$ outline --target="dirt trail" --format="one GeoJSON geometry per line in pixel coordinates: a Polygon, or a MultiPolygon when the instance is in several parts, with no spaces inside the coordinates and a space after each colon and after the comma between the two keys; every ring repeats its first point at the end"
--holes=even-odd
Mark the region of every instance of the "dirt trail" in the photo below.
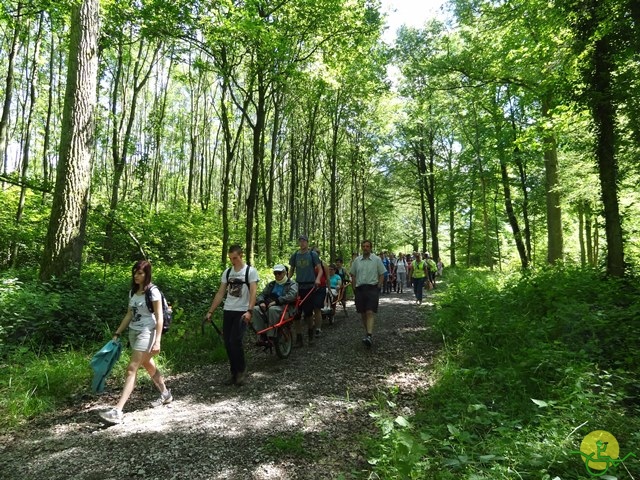
{"type": "Polygon", "coordinates": [[[398,401],[405,414],[411,414],[415,389],[427,389],[431,380],[431,363],[437,348],[429,338],[424,323],[432,296],[427,294],[424,306],[414,307],[412,291],[401,294],[383,295],[376,323],[373,349],[369,351],[361,343],[363,329],[351,301],[347,306],[348,317],[339,311],[334,325],[326,325],[314,346],[294,350],[288,359],[280,360],[253,347],[254,335],[247,335],[249,381],[242,388],[222,386],[221,382],[227,373],[227,363],[206,366],[167,379],[175,399],[173,403],[156,409],[147,406],[156,394],[149,388],[137,388],[125,411],[123,424],[105,428],[96,412],[112,403],[119,392],[79,400],[76,406],[34,423],[19,433],[0,437],[0,479],[80,479],[84,480],[133,479],[314,479],[353,478],[368,469],[365,453],[356,441],[363,435],[377,431],[369,415],[376,392],[399,386],[398,401]]]}

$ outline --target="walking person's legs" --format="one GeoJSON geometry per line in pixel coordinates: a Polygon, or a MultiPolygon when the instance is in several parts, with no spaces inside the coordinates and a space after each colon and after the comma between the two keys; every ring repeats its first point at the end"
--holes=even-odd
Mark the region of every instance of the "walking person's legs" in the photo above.
{"type": "Polygon", "coordinates": [[[246,329],[246,325],[242,319],[244,312],[228,311],[224,311],[223,318],[223,338],[229,361],[231,378],[225,383],[234,384],[240,384],[243,378],[246,367],[242,342],[246,329]]]}
{"type": "Polygon", "coordinates": [[[425,278],[414,278],[413,280],[414,290],[416,298],[417,303],[421,305],[423,298],[423,290],[424,286],[425,278]]]}

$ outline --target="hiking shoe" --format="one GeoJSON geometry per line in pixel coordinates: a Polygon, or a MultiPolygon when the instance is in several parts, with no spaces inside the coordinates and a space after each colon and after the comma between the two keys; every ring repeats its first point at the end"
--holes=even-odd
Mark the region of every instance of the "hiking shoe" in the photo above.
{"type": "Polygon", "coordinates": [[[318,337],[320,337],[322,333],[322,330],[320,328],[316,328],[315,332],[315,336],[318,337]]]}
{"type": "Polygon", "coordinates": [[[369,348],[372,347],[372,337],[371,335],[367,335],[362,339],[362,343],[367,347],[369,348]]]}
{"type": "Polygon", "coordinates": [[[246,378],[246,371],[244,372],[239,372],[236,377],[235,381],[235,385],[238,386],[242,386],[245,384],[246,378]]]}
{"type": "Polygon", "coordinates": [[[151,406],[155,408],[164,405],[171,403],[173,400],[173,398],[170,390],[166,390],[166,394],[161,394],[158,399],[155,400],[151,402],[151,406]]]}
{"type": "Polygon", "coordinates": [[[121,423],[123,418],[123,412],[114,408],[104,411],[99,413],[99,415],[102,419],[108,423],[113,425],[121,423]]]}

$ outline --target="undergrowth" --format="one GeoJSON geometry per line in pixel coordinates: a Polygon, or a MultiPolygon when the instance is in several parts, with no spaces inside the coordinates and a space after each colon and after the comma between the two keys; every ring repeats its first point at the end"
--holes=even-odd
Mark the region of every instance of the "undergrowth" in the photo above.
{"type": "MultiPolygon", "coordinates": [[[[111,337],[126,312],[131,267],[111,267],[87,265],[80,278],[72,281],[56,280],[42,284],[34,278],[35,273],[28,271],[4,272],[0,282],[0,430],[17,427],[33,418],[74,401],[77,395],[89,393],[92,375],[89,363],[92,357],[111,337]]],[[[161,289],[172,306],[174,314],[171,330],[162,338],[162,352],[156,359],[161,369],[166,372],[186,371],[194,366],[217,362],[227,358],[223,344],[212,326],[201,323],[219,283],[221,272],[208,269],[190,270],[155,266],[153,280],[161,289]]],[[[124,347],[122,356],[106,383],[116,390],[121,389],[130,350],[124,347]]],[[[214,315],[215,324],[221,326],[221,308],[214,315]]]]}
{"type": "MultiPolygon", "coordinates": [[[[411,417],[399,414],[393,391],[385,392],[373,415],[381,433],[368,441],[371,477],[395,479],[567,479],[590,478],[579,452],[582,439],[593,430],[606,430],[619,442],[621,458],[630,451],[640,455],[640,386],[636,377],[640,360],[640,294],[635,281],[604,278],[596,271],[567,268],[559,268],[522,275],[501,275],[478,271],[448,272],[447,287],[437,293],[435,312],[428,321],[445,343],[437,365],[435,385],[420,395],[420,408],[411,417]]],[[[640,474],[638,459],[631,459],[607,471],[608,478],[631,478],[640,474]]]]}

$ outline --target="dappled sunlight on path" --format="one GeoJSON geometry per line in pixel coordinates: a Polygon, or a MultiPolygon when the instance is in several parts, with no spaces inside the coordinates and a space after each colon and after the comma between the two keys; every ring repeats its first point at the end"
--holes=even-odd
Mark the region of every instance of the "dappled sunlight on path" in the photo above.
{"type": "Polygon", "coordinates": [[[98,420],[97,410],[113,402],[119,392],[121,379],[110,380],[110,393],[101,398],[88,397],[73,408],[41,421],[2,444],[1,478],[41,479],[48,478],[106,479],[110,478],[269,479],[310,479],[335,478],[341,473],[367,470],[366,454],[354,439],[377,432],[369,415],[375,394],[392,388],[409,398],[417,391],[429,389],[431,365],[436,348],[430,338],[427,301],[420,307],[413,305],[413,291],[402,293],[382,295],[374,335],[374,346],[370,351],[361,344],[363,332],[360,316],[355,312],[352,300],[348,305],[348,317],[340,310],[333,325],[325,325],[314,346],[294,350],[288,359],[283,360],[253,347],[254,336],[247,334],[248,382],[242,388],[223,386],[221,381],[226,375],[227,363],[205,366],[167,378],[175,399],[173,403],[156,409],[148,408],[148,402],[156,395],[148,386],[135,390],[122,424],[107,428],[98,420]]]}

